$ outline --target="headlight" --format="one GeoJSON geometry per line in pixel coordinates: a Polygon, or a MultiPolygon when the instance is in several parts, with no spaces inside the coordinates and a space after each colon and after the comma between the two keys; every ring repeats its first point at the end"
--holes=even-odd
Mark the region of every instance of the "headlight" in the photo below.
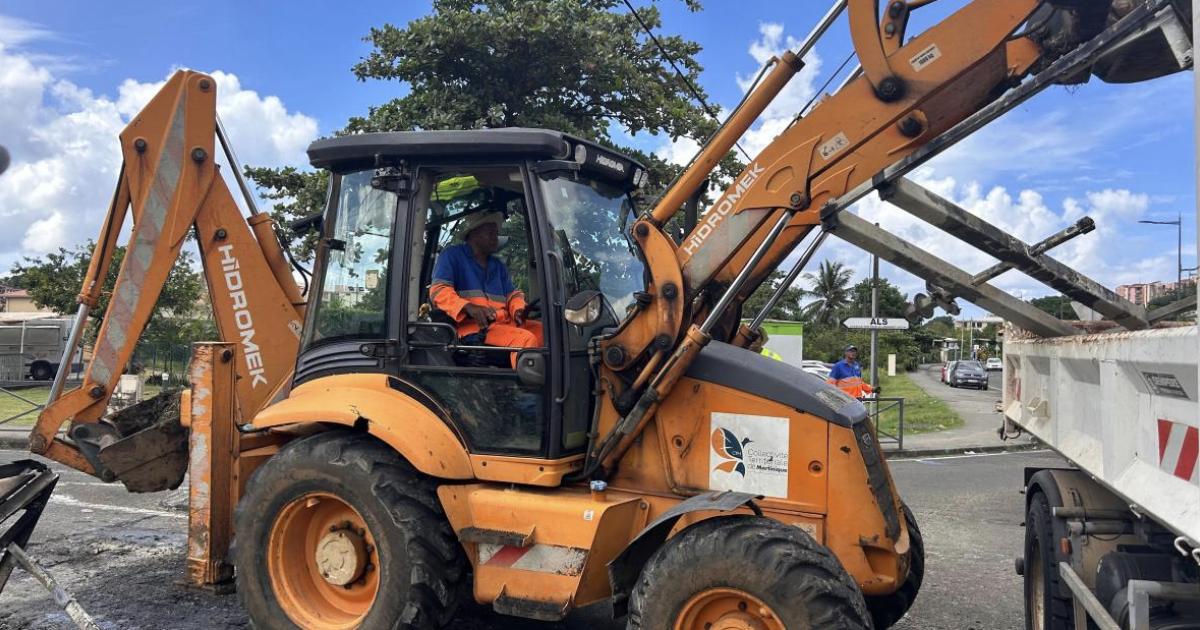
{"type": "Polygon", "coordinates": [[[587,149],[585,145],[580,144],[575,146],[574,151],[574,158],[577,163],[582,164],[586,163],[587,155],[587,149]]]}
{"type": "Polygon", "coordinates": [[[639,169],[634,173],[633,183],[636,188],[641,188],[647,183],[648,179],[648,171],[643,169],[639,169]]]}

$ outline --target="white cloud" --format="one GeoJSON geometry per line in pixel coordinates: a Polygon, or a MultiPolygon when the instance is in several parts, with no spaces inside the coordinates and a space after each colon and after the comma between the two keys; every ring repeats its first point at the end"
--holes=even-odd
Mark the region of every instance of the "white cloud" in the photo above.
{"type": "MultiPolygon", "coordinates": [[[[751,156],[757,154],[785,129],[816,92],[814,82],[820,71],[822,64],[821,58],[812,51],[804,60],[805,66],[795,75],[764,111],[756,125],[750,128],[738,142],[751,156]]],[[[747,75],[737,74],[734,78],[743,95],[752,87],[760,69],[773,57],[781,55],[784,51],[797,48],[800,44],[799,40],[785,33],[785,27],[782,23],[764,22],[759,25],[759,38],[752,42],[747,51],[756,64],[754,71],[747,75]]],[[[667,140],[653,152],[664,159],[680,165],[686,164],[699,149],[699,144],[691,139],[682,138],[675,140],[667,140]]],[[[732,110],[723,109],[720,113],[723,121],[732,110]]]]}
{"type": "MultiPolygon", "coordinates": [[[[959,183],[954,177],[937,177],[933,170],[925,168],[912,175],[913,180],[985,220],[1028,243],[1039,241],[1086,215],[1096,220],[1097,229],[1049,252],[1051,256],[1108,287],[1155,278],[1171,278],[1175,263],[1173,247],[1159,253],[1129,234],[1131,226],[1152,208],[1150,196],[1125,189],[1107,189],[1087,192],[1078,198],[1067,198],[1056,208],[1048,205],[1041,194],[1031,189],[1021,189],[1015,192],[1004,186],[982,187],[976,182],[959,183]]],[[[997,262],[995,258],[898,208],[884,202],[873,194],[852,207],[853,212],[880,225],[885,230],[970,273],[976,273],[997,262]]],[[[856,281],[868,276],[870,255],[833,237],[827,241],[818,259],[840,261],[854,270],[856,281]]],[[[991,283],[1017,297],[1031,297],[1055,293],[1052,289],[1017,271],[1008,271],[991,283]]],[[[886,263],[881,274],[909,295],[925,290],[924,281],[886,263]]],[[[960,300],[960,306],[970,306],[960,300]]]]}
{"type": "MultiPolygon", "coordinates": [[[[118,135],[135,113],[150,99],[166,80],[145,82],[130,78],[115,87],[116,97],[97,94],[57,75],[55,67],[36,53],[25,50],[22,45],[51,36],[33,25],[0,16],[0,140],[12,153],[12,164],[0,181],[0,273],[23,255],[39,255],[59,246],[70,246],[95,237],[113,191],[120,164],[118,135]]],[[[236,75],[218,70],[211,73],[218,85],[218,109],[242,161],[256,165],[304,165],[304,148],[318,135],[317,122],[304,114],[288,110],[280,98],[244,88],[236,75]]]]}
{"type": "Polygon", "coordinates": [[[33,41],[52,38],[52,33],[40,25],[21,19],[9,16],[0,15],[0,43],[12,47],[26,44],[33,41]]]}

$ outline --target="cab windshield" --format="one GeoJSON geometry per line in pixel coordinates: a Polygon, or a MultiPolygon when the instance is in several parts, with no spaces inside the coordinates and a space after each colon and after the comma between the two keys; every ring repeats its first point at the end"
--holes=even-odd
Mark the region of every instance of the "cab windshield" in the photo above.
{"type": "Polygon", "coordinates": [[[643,265],[634,252],[627,230],[627,218],[637,215],[627,191],[600,180],[591,179],[576,173],[563,172],[549,174],[539,179],[555,243],[562,257],[568,296],[586,290],[599,290],[622,320],[634,302],[634,293],[644,289],[643,265]]]}

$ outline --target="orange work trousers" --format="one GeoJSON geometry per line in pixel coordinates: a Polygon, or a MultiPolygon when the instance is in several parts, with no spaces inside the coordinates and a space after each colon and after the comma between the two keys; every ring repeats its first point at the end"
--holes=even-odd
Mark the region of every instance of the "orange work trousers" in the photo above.
{"type": "MultiPolygon", "coordinates": [[[[540,321],[527,320],[520,326],[509,324],[492,324],[488,326],[484,344],[492,346],[531,348],[535,348],[544,346],[542,325],[540,321]]],[[[517,353],[510,354],[511,367],[516,368],[517,360],[517,353]]]]}

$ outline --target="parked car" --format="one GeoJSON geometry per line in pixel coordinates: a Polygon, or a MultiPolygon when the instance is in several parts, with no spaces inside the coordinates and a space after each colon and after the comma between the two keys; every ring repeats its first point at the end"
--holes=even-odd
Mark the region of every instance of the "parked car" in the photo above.
{"type": "Polygon", "coordinates": [[[978,361],[956,361],[953,365],[949,373],[949,386],[954,387],[967,386],[974,387],[978,389],[987,389],[988,385],[988,376],[982,364],[978,361]]]}
{"type": "Polygon", "coordinates": [[[949,384],[949,374],[954,365],[955,361],[949,361],[942,364],[941,369],[940,381],[945,384],[949,384]]]}
{"type": "Polygon", "coordinates": [[[822,366],[803,365],[801,369],[806,372],[814,375],[824,380],[828,380],[831,370],[822,366]]]}
{"type": "Polygon", "coordinates": [[[1001,359],[997,357],[991,357],[993,358],[988,358],[985,364],[985,369],[988,371],[997,371],[1002,370],[1003,366],[1001,359]]]}

